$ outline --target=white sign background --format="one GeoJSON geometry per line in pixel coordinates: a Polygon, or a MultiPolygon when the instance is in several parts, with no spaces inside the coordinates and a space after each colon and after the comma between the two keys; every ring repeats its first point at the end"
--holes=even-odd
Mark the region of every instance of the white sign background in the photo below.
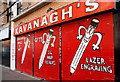
{"type": "Polygon", "coordinates": [[[0,30],[0,40],[4,39],[9,38],[9,25],[5,27],[1,29],[0,30]]]}

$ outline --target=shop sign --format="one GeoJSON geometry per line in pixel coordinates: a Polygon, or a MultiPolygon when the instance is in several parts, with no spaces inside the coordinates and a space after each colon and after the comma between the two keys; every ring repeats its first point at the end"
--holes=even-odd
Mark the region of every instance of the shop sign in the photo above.
{"type": "Polygon", "coordinates": [[[114,58],[114,49],[113,24],[113,14],[111,13],[107,13],[105,14],[99,15],[92,17],[76,21],[64,24],[61,25],[62,35],[62,46],[62,60],[62,80],[113,80],[115,79],[114,58]]]}
{"type": "Polygon", "coordinates": [[[47,28],[42,30],[36,31],[34,34],[34,76],[41,78],[43,78],[47,80],[59,80],[59,26],[55,26],[53,27],[47,28]]]}
{"type": "Polygon", "coordinates": [[[32,75],[33,73],[33,44],[32,46],[33,42],[33,33],[28,33],[30,34],[27,34],[20,36],[17,37],[17,49],[16,54],[17,52],[16,57],[16,69],[19,71],[32,75]]]}
{"type": "Polygon", "coordinates": [[[90,0],[80,0],[80,2],[75,2],[71,4],[59,9],[54,11],[51,13],[49,13],[43,16],[33,20],[17,27],[14,30],[14,35],[18,35],[28,32],[43,28],[47,27],[48,26],[54,25],[60,23],[71,20],[82,17],[88,15],[89,15],[100,12],[112,9],[114,8],[114,0],[92,0],[94,1],[90,0]]]}

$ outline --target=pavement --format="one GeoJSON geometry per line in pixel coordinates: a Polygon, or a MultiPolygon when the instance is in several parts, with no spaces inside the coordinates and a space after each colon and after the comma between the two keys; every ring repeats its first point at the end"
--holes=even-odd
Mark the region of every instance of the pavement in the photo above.
{"type": "Polygon", "coordinates": [[[2,65],[0,65],[0,82],[2,79],[2,82],[15,82],[13,81],[18,82],[27,82],[25,81],[32,82],[37,82],[35,81],[42,82],[48,82],[50,81],[46,81],[42,79],[36,77],[23,73],[20,72],[15,70],[16,71],[9,70],[11,69],[2,65]]]}

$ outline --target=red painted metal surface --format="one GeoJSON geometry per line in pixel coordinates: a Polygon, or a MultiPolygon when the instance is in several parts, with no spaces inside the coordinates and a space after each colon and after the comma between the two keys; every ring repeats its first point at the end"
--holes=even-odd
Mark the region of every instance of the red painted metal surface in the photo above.
{"type": "Polygon", "coordinates": [[[57,10],[52,12],[53,13],[49,13],[43,16],[33,20],[17,27],[14,30],[14,35],[18,35],[28,32],[43,28],[47,27],[48,26],[54,25],[60,23],[71,20],[82,17],[88,15],[89,15],[100,12],[112,9],[114,8],[114,0],[98,0],[94,2],[89,0],[80,0],[80,2],[76,2],[61,8],[57,10]],[[96,7],[94,6],[99,5],[96,7]],[[36,24],[37,22],[37,26],[36,24]],[[92,9],[94,10],[91,10],[92,9]]]}
{"type": "MultiPolygon", "coordinates": [[[[115,76],[114,75],[115,71],[114,70],[114,48],[113,25],[113,14],[111,13],[107,13],[105,14],[96,16],[89,18],[84,19],[72,22],[64,24],[60,27],[62,27],[62,80],[114,80],[115,76]],[[98,38],[100,38],[100,36],[93,35],[91,39],[83,53],[81,58],[78,64],[76,70],[72,64],[73,59],[77,51],[79,46],[82,42],[81,42],[83,38],[80,40],[79,41],[76,37],[78,36],[78,30],[80,26],[85,26],[85,27],[88,31],[88,27],[91,22],[91,21],[94,17],[95,18],[99,19],[100,22],[94,33],[99,32],[97,33],[102,35],[101,43],[99,45],[99,50],[93,50],[93,46],[92,45],[97,43],[98,38]],[[69,72],[72,70],[70,69],[75,70],[74,74],[73,72],[69,72]],[[72,75],[69,74],[71,73],[72,75]],[[72,68],[73,66],[73,69],[72,68]]],[[[84,37],[85,35],[85,30],[81,29],[81,33],[84,37]]],[[[79,55],[76,59],[80,57],[79,55]]],[[[77,63],[75,62],[74,62],[75,64],[77,63]]]]}
{"type": "Polygon", "coordinates": [[[36,31],[34,35],[35,35],[34,38],[34,47],[35,45],[34,50],[34,75],[37,77],[48,80],[59,80],[59,26],[54,26],[56,27],[52,27],[40,30],[41,31],[36,31]],[[51,30],[54,31],[52,35],[51,39],[49,39],[50,41],[49,45],[46,45],[47,38],[49,30],[50,32],[51,30]],[[39,62],[41,58],[42,55],[43,63],[42,65],[39,70],[39,62]],[[43,39],[43,37],[44,33],[45,35],[43,39]],[[53,42],[54,46],[50,44],[52,44],[53,42]],[[55,39],[53,38],[54,36],[55,38],[55,39]],[[45,50],[46,48],[46,52],[45,50]],[[46,57],[43,57],[44,56],[46,57]]]}
{"type": "Polygon", "coordinates": [[[20,35],[22,36],[17,36],[17,49],[16,64],[16,68],[17,70],[28,74],[33,75],[33,33],[28,33],[30,34],[20,35]],[[22,58],[24,60],[22,64],[22,58]],[[30,37],[28,40],[28,36],[30,36],[30,37]],[[26,50],[25,48],[26,45],[26,50]],[[24,58],[23,56],[24,53],[24,58]],[[27,43],[28,41],[28,45],[27,43]]]}

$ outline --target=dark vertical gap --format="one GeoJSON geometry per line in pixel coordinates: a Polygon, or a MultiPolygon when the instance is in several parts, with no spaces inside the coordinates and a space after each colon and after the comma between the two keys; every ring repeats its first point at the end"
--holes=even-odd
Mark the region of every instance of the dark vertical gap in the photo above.
{"type": "Polygon", "coordinates": [[[7,24],[9,22],[9,18],[10,14],[9,13],[9,8],[7,11],[7,24]]]}
{"type": "Polygon", "coordinates": [[[33,77],[34,75],[34,32],[33,34],[33,77]]]}
{"type": "Polygon", "coordinates": [[[3,40],[2,42],[2,66],[3,64],[3,40]]]}
{"type": "Polygon", "coordinates": [[[115,71],[115,81],[120,80],[120,73],[119,72],[120,66],[119,62],[120,64],[120,11],[116,11],[113,13],[113,17],[114,31],[114,59],[115,69],[114,67],[115,71]]]}
{"type": "Polygon", "coordinates": [[[59,81],[61,82],[62,80],[62,75],[61,70],[62,72],[61,63],[61,24],[59,27],[59,73],[60,71],[59,76],[60,80],[59,81]]]}
{"type": "Polygon", "coordinates": [[[2,66],[2,41],[0,39],[0,63],[2,66]]]}

